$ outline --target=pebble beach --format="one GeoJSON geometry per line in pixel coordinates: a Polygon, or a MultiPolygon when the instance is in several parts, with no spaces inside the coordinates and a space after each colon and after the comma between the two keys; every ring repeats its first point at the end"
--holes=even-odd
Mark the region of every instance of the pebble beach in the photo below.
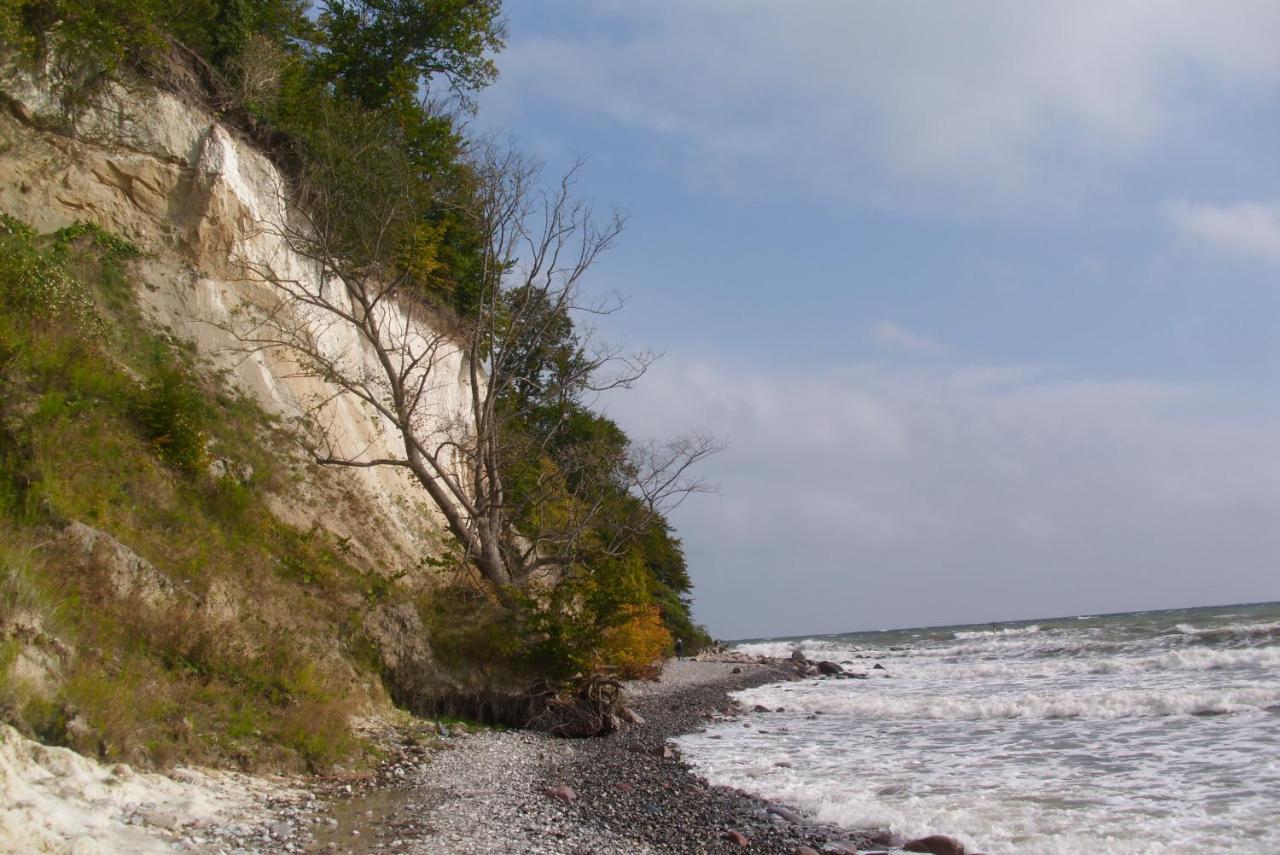
{"type": "Polygon", "coordinates": [[[425,758],[389,764],[376,785],[333,799],[328,810],[343,817],[331,826],[324,820],[302,851],[429,853],[489,853],[503,851],[542,853],[724,853],[748,851],[763,853],[793,853],[803,846],[831,851],[873,846],[872,839],[808,822],[784,806],[771,804],[734,790],[710,786],[692,774],[669,745],[669,739],[736,712],[728,692],[796,677],[782,665],[687,660],[667,662],[660,682],[632,682],[626,688],[629,706],[643,721],[607,737],[582,740],[555,739],[536,733],[486,731],[449,737],[425,758]]]}

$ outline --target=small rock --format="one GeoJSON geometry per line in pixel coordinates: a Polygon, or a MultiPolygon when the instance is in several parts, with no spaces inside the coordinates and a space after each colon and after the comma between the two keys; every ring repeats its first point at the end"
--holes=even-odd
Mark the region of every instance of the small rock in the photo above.
{"type": "Polygon", "coordinates": [[[753,712],[760,713],[768,713],[773,711],[771,709],[761,704],[758,704],[753,707],[753,712]]]}
{"type": "MultiPolygon", "coordinates": [[[[900,848],[904,842],[903,838],[887,829],[881,829],[871,834],[870,839],[875,844],[892,848],[900,848]]],[[[882,788],[878,793],[881,794],[891,794],[883,791],[891,789],[893,793],[897,793],[901,792],[906,788],[882,788]]]]}
{"type": "Polygon", "coordinates": [[[556,786],[545,788],[544,793],[548,796],[564,802],[569,803],[577,800],[577,796],[573,789],[564,784],[556,786]]]}
{"type": "Polygon", "coordinates": [[[824,660],[818,663],[817,668],[821,674],[830,676],[842,673],[844,669],[838,664],[833,662],[824,660]]]}
{"type": "Polygon", "coordinates": [[[847,841],[832,841],[823,845],[821,851],[825,855],[858,855],[857,846],[851,842],[847,841]]]}
{"type": "Polygon", "coordinates": [[[882,664],[876,663],[872,668],[872,670],[887,670],[882,664]]]}
{"type": "Polygon", "coordinates": [[[782,805],[770,805],[767,809],[767,813],[773,815],[777,816],[788,822],[795,824],[799,824],[803,822],[803,818],[796,812],[782,805]]]}
{"type": "Polygon", "coordinates": [[[725,834],[725,839],[741,848],[747,848],[750,844],[750,839],[740,832],[732,830],[725,834]]]}
{"type": "Polygon", "coordinates": [[[621,717],[626,721],[637,726],[643,726],[647,721],[636,711],[629,707],[623,707],[621,711],[621,717]]]}
{"type": "Polygon", "coordinates": [[[951,837],[943,835],[931,835],[926,837],[910,841],[904,844],[902,848],[907,852],[928,853],[935,855],[965,855],[965,847],[958,841],[951,837]]]}
{"type": "Polygon", "coordinates": [[[743,672],[742,671],[741,667],[736,667],[736,666],[731,670],[731,674],[740,674],[743,672]]]}

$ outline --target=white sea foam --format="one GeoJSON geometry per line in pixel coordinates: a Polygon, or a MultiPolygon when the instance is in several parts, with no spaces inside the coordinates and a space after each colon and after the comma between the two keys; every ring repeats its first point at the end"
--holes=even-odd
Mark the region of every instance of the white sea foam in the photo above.
{"type": "Polygon", "coordinates": [[[1040,631],[1040,627],[1036,625],[1027,625],[1029,626],[987,630],[957,631],[953,633],[954,638],[961,640],[980,638],[1013,637],[1018,636],[1030,635],[1040,631]]]}
{"type": "Polygon", "coordinates": [[[903,696],[884,692],[878,686],[857,692],[788,692],[786,687],[768,686],[740,693],[740,700],[749,706],[759,704],[772,708],[783,707],[790,713],[820,713],[880,719],[905,719],[974,720],[1011,718],[1040,719],[1086,718],[1103,720],[1142,716],[1209,715],[1264,711],[1269,707],[1280,705],[1280,684],[1253,686],[1230,690],[1143,690],[1045,694],[1017,693],[936,696],[927,694],[903,696]]]}
{"type": "Polygon", "coordinates": [[[1013,628],[911,631],[752,645],[756,651],[784,655],[801,648],[808,657],[886,665],[886,680],[820,680],[760,687],[739,695],[750,707],[758,703],[787,712],[758,715],[682,739],[685,756],[709,779],[794,805],[820,820],[853,827],[888,827],[908,837],[937,832],[957,836],[973,849],[1010,855],[1151,855],[1182,851],[1273,854],[1272,830],[1280,826],[1280,766],[1276,753],[1280,732],[1280,607],[1243,607],[1234,610],[1071,619],[1013,628]]]}
{"type": "Polygon", "coordinates": [[[1272,622],[1206,626],[1198,626],[1188,623],[1180,623],[1175,626],[1175,630],[1180,634],[1198,637],[1213,636],[1233,636],[1241,638],[1247,638],[1252,637],[1265,638],[1269,637],[1280,638],[1280,621],[1272,622]]]}

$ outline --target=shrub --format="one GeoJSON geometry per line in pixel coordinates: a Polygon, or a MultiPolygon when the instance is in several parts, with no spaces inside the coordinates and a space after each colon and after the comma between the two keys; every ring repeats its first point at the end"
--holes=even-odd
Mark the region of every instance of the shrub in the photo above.
{"type": "Polygon", "coordinates": [[[99,324],[95,304],[88,290],[68,272],[62,254],[41,250],[33,229],[16,219],[0,213],[0,309],[28,320],[54,321],[65,318],[79,327],[97,329],[99,324]]]}
{"type": "Polygon", "coordinates": [[[192,376],[181,367],[170,362],[157,364],[150,379],[138,392],[133,408],[135,418],[141,430],[163,459],[175,467],[193,473],[201,471],[207,462],[206,442],[207,438],[206,427],[209,421],[208,403],[192,376]]]}
{"type": "Polygon", "coordinates": [[[672,637],[663,625],[661,614],[656,606],[633,606],[626,611],[627,617],[621,624],[605,629],[602,633],[597,655],[597,667],[614,671],[627,680],[656,676],[657,664],[672,644],[672,637]]]}

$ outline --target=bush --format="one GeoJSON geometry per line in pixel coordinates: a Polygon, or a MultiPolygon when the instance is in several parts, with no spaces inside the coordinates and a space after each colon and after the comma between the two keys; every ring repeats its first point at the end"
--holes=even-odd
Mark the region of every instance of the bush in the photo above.
{"type": "Polygon", "coordinates": [[[174,363],[158,363],[151,377],[138,393],[133,408],[135,418],[141,430],[162,458],[175,467],[193,474],[202,471],[207,463],[206,443],[210,409],[204,395],[188,372],[174,363]]]}
{"type": "Polygon", "coordinates": [[[665,628],[658,608],[654,606],[633,606],[627,610],[625,622],[602,631],[596,663],[599,668],[615,672],[624,679],[634,679],[655,677],[658,670],[657,666],[672,643],[672,636],[665,628]]]}
{"type": "Polygon", "coordinates": [[[95,304],[88,290],[69,273],[62,254],[43,250],[39,247],[36,234],[29,226],[14,218],[0,213],[0,309],[29,321],[50,321],[66,320],[84,329],[99,329],[99,324],[95,304]]]}

